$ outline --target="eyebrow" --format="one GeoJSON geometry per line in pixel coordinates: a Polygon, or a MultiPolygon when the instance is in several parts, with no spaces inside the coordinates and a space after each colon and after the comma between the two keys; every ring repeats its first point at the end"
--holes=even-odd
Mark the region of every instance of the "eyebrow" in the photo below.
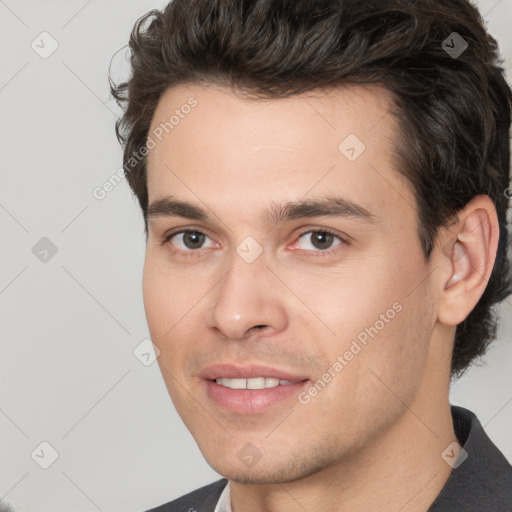
{"type": "MultiPolygon", "coordinates": [[[[329,196],[318,199],[300,200],[279,205],[273,204],[269,209],[264,211],[262,218],[271,225],[290,220],[318,216],[350,218],[370,223],[376,223],[376,216],[364,207],[341,197],[329,196]]],[[[180,217],[200,221],[213,221],[212,217],[207,210],[198,205],[176,199],[172,195],[154,200],[147,208],[147,219],[151,220],[158,217],[180,217]]]]}

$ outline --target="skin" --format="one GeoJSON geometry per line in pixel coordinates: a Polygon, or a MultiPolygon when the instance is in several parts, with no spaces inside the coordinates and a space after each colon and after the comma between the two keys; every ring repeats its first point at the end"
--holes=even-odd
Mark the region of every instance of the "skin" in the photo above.
{"type": "Polygon", "coordinates": [[[456,325],[467,316],[483,293],[494,263],[499,233],[495,208],[487,196],[477,196],[459,213],[457,222],[441,230],[430,262],[426,261],[418,238],[416,205],[409,183],[395,171],[393,144],[397,137],[396,119],[390,112],[391,98],[384,88],[353,86],[284,99],[257,101],[241,97],[226,87],[197,85],[172,87],[161,97],[149,131],[153,131],[193,95],[199,104],[152,148],[147,159],[149,203],[169,195],[207,209],[212,219],[204,221],[161,215],[150,217],[143,282],[144,302],[151,338],[161,351],[158,362],[172,401],[210,466],[230,480],[233,512],[358,511],[426,511],[448,479],[451,468],[440,456],[455,440],[448,399],[451,355],[456,325]],[[350,346],[358,334],[374,324],[397,302],[402,308],[332,380],[305,405],[293,397],[257,414],[240,414],[217,407],[209,398],[199,373],[206,364],[221,362],[273,365],[316,382],[350,346]],[[332,195],[343,196],[373,213],[374,223],[355,218],[318,216],[271,223],[262,213],[271,206],[332,195]],[[356,134],[367,149],[352,163],[337,148],[349,134],[356,134]],[[250,235],[264,251],[253,263],[247,263],[235,250],[250,235]],[[182,234],[164,241],[169,233],[195,229],[207,235],[199,249],[186,247],[182,234]],[[256,447],[262,459],[248,468],[236,454],[249,442],[256,447]],[[318,248],[310,231],[333,231],[332,246],[318,248]]]}

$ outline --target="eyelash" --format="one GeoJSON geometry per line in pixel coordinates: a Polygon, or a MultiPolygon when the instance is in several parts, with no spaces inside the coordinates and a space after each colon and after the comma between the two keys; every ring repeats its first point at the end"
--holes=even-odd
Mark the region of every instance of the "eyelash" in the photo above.
{"type": "MultiPolygon", "coordinates": [[[[311,229],[301,232],[297,237],[294,245],[305,235],[318,233],[331,235],[339,240],[339,244],[330,249],[313,251],[304,251],[316,257],[324,257],[329,256],[338,251],[342,247],[349,245],[348,241],[329,229],[325,228],[320,229],[311,229]]],[[[185,251],[173,248],[169,242],[174,236],[192,232],[205,235],[209,238],[207,234],[198,229],[192,229],[183,229],[182,230],[173,232],[165,236],[162,245],[170,245],[170,249],[173,254],[178,254],[183,256],[192,257],[197,256],[201,249],[185,251]]]]}

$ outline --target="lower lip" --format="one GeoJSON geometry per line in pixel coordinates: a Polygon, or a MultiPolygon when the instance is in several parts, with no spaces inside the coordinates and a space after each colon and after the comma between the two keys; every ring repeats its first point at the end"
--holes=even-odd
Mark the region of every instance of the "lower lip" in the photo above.
{"type": "Polygon", "coordinates": [[[263,412],[278,403],[297,396],[303,388],[307,386],[308,380],[286,385],[281,385],[271,388],[267,388],[259,390],[242,390],[232,389],[218,384],[214,381],[206,380],[207,392],[210,399],[218,406],[231,411],[241,414],[255,414],[263,412]]]}

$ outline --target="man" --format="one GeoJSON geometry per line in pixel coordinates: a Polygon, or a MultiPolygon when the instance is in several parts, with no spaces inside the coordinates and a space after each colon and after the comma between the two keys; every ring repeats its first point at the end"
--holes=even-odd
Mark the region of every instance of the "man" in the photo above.
{"type": "Polygon", "coordinates": [[[152,11],[138,21],[130,39],[132,75],[128,82],[112,86],[113,94],[126,111],[117,126],[128,181],[140,203],[146,226],[147,246],[143,282],[144,303],[152,340],[159,350],[160,369],[173,402],[208,463],[225,478],[154,510],[227,512],[512,510],[512,467],[486,435],[474,413],[448,404],[450,376],[460,376],[496,336],[495,305],[511,294],[506,219],[508,205],[511,92],[502,74],[495,42],[486,32],[477,10],[467,0],[382,1],[306,0],[173,0],[162,12],[152,11]]]}

